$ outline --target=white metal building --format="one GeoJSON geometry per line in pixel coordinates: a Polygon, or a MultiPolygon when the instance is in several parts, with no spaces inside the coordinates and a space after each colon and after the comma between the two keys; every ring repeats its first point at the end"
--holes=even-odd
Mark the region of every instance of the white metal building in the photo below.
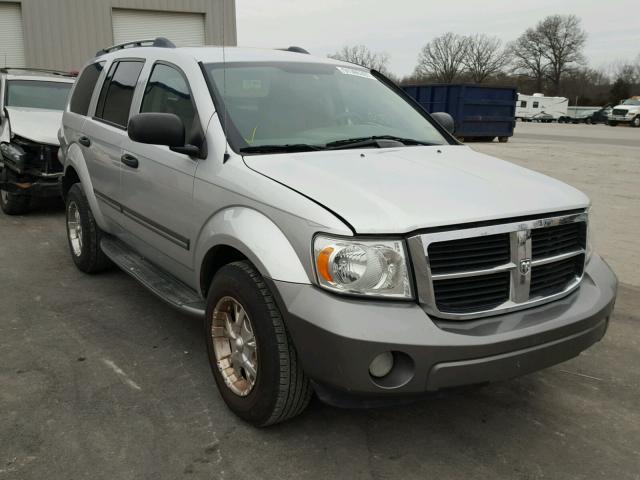
{"type": "Polygon", "coordinates": [[[51,68],[67,70],[78,69],[100,49],[107,46],[132,40],[165,36],[179,46],[222,45],[236,45],[235,0],[0,0],[0,66],[51,68]]]}

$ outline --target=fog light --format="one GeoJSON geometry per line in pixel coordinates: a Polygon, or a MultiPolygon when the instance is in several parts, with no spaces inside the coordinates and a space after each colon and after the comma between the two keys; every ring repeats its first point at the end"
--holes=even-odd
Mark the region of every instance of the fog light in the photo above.
{"type": "Polygon", "coordinates": [[[369,371],[372,376],[377,378],[381,378],[385,376],[392,370],[394,362],[394,358],[392,352],[387,351],[380,354],[376,356],[370,364],[369,371]]]}

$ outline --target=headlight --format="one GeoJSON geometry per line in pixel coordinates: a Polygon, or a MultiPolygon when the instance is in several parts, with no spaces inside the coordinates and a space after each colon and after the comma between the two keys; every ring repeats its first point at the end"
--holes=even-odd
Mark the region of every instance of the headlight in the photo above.
{"type": "Polygon", "coordinates": [[[408,271],[406,254],[403,240],[351,240],[339,239],[322,236],[316,236],[314,243],[314,260],[318,281],[321,287],[337,292],[361,295],[408,299],[412,298],[411,288],[408,271]]]}
{"type": "Polygon", "coordinates": [[[0,152],[3,158],[8,160],[16,166],[19,170],[23,170],[26,165],[26,154],[24,150],[19,146],[14,144],[6,143],[2,143],[0,146],[0,152]]]}

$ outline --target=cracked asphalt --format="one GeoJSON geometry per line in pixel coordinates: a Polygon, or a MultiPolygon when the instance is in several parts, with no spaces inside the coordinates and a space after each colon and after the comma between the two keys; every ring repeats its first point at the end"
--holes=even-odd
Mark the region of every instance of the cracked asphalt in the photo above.
{"type": "Polygon", "coordinates": [[[441,392],[410,406],[369,410],[339,410],[314,401],[304,415],[287,423],[260,431],[231,416],[218,394],[209,369],[200,322],[177,313],[118,270],[90,277],[74,269],[66,244],[62,206],[52,205],[21,217],[0,216],[0,479],[291,479],[583,479],[640,480],[640,281],[638,247],[640,192],[640,131],[620,128],[518,124],[516,137],[508,144],[472,144],[473,148],[552,174],[586,191],[594,200],[594,223],[597,227],[597,247],[620,275],[621,285],[616,310],[605,339],[572,361],[513,381],[441,392]],[[610,144],[611,135],[625,139],[620,146],[610,144]]]}

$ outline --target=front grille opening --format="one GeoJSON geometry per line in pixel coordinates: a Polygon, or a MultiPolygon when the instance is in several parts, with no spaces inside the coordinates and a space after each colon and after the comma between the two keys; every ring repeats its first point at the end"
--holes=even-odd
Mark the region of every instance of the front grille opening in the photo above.
{"type": "Polygon", "coordinates": [[[532,259],[544,258],[575,251],[586,248],[586,241],[587,229],[585,221],[536,229],[531,230],[532,246],[532,259]]]}
{"type": "Polygon", "coordinates": [[[460,271],[480,270],[503,265],[510,262],[510,244],[509,233],[438,242],[430,244],[428,248],[428,254],[432,274],[453,273],[460,271]]]}
{"type": "Polygon", "coordinates": [[[433,282],[436,305],[439,311],[449,313],[464,313],[489,310],[494,308],[509,300],[510,273],[506,271],[494,274],[443,280],[437,280],[433,282]]]}
{"type": "Polygon", "coordinates": [[[538,266],[532,268],[530,290],[530,298],[550,296],[564,291],[578,278],[582,276],[584,268],[585,255],[579,255],[562,261],[538,266]]]}

